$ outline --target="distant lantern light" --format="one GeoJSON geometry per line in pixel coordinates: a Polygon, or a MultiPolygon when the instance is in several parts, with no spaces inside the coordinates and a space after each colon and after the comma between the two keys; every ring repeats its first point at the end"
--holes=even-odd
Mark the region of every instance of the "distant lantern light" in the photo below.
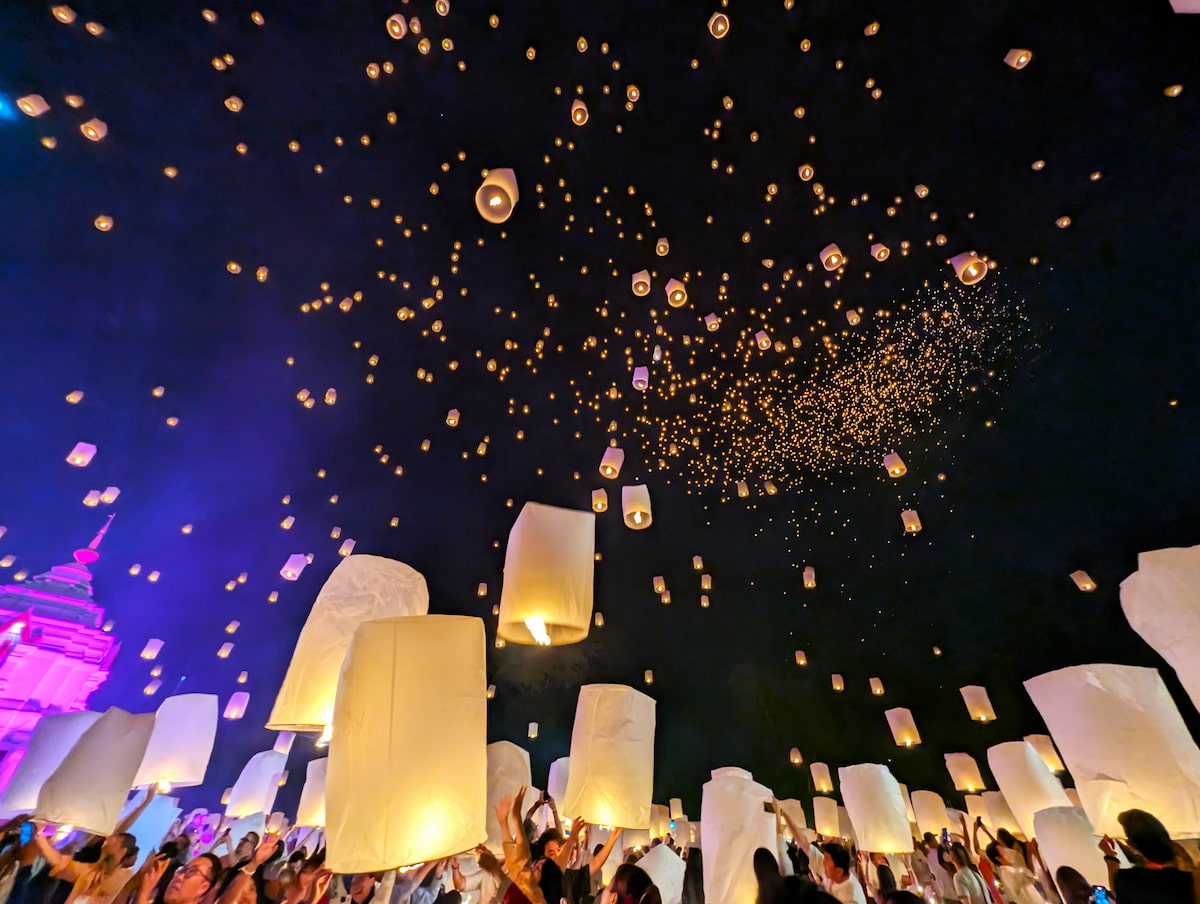
{"type": "Polygon", "coordinates": [[[607,491],[603,488],[592,490],[591,499],[592,510],[597,513],[602,513],[607,511],[608,505],[607,491]]]}
{"type": "Polygon", "coordinates": [[[803,571],[803,584],[806,589],[813,589],[817,586],[815,570],[814,566],[806,566],[803,571]]]}
{"type": "Polygon", "coordinates": [[[775,495],[778,491],[776,485],[771,480],[767,479],[764,482],[764,489],[767,495],[775,495]]]}
{"type": "Polygon", "coordinates": [[[864,36],[873,36],[879,33],[880,26],[879,22],[873,21],[864,28],[864,36]]]}
{"type": "Polygon", "coordinates": [[[625,457],[625,453],[620,447],[614,446],[608,446],[602,457],[599,467],[599,471],[602,476],[609,479],[614,479],[619,476],[625,457]]]}
{"type": "Polygon", "coordinates": [[[396,40],[404,39],[408,32],[408,24],[404,15],[400,14],[395,14],[386,19],[386,25],[389,36],[396,40]]]}
{"type": "Polygon", "coordinates": [[[529,739],[537,739],[539,731],[539,724],[535,720],[528,723],[527,735],[529,739]]]}
{"type": "Polygon", "coordinates": [[[228,658],[234,648],[234,644],[230,642],[222,644],[217,653],[218,658],[228,658]]]}
{"type": "Polygon", "coordinates": [[[336,404],[337,398],[337,392],[335,388],[329,387],[324,394],[324,400],[325,404],[330,405],[336,404]]]}
{"type": "Polygon", "coordinates": [[[659,256],[666,256],[669,252],[670,248],[670,244],[667,237],[659,237],[655,243],[655,253],[659,256]]]}
{"type": "Polygon", "coordinates": [[[688,295],[686,288],[683,283],[673,278],[667,281],[665,288],[668,303],[671,307],[676,308],[682,307],[687,301],[688,295]]]}
{"type": "Polygon", "coordinates": [[[965,285],[973,285],[981,281],[987,274],[988,268],[986,263],[973,251],[968,251],[955,256],[950,260],[950,264],[954,269],[957,277],[965,285]]]}
{"type": "Polygon", "coordinates": [[[106,136],[108,129],[105,122],[97,118],[94,118],[84,123],[80,126],[80,130],[83,135],[90,140],[96,142],[100,141],[106,136]]]}
{"type": "Polygon", "coordinates": [[[240,691],[232,694],[227,703],[223,713],[224,718],[230,720],[240,720],[245,714],[249,702],[250,696],[248,692],[240,691]]]}
{"type": "Polygon", "coordinates": [[[692,559],[693,568],[698,571],[702,571],[704,566],[703,557],[698,555],[694,555],[692,559]]]}
{"type": "Polygon", "coordinates": [[[1025,49],[1015,48],[1009,50],[1004,59],[1005,64],[1016,70],[1024,69],[1031,62],[1033,55],[1032,51],[1025,49]]]}
{"type": "Polygon", "coordinates": [[[912,747],[921,744],[921,739],[910,710],[906,708],[899,707],[885,711],[885,716],[897,746],[906,747],[912,747]]]}
{"type": "Polygon", "coordinates": [[[288,558],[284,565],[280,571],[280,575],[286,580],[293,581],[297,580],[308,563],[307,557],[302,554],[292,554],[288,558]]]}
{"type": "Polygon", "coordinates": [[[982,722],[994,721],[996,716],[986,689],[981,686],[964,686],[959,689],[972,720],[982,722]]]}
{"type": "Polygon", "coordinates": [[[823,266],[827,271],[832,271],[836,270],[844,264],[845,258],[839,247],[836,243],[830,243],[821,250],[820,255],[820,259],[823,266]]]}
{"type": "Polygon", "coordinates": [[[872,695],[877,696],[883,695],[885,691],[884,686],[880,678],[876,677],[869,678],[869,685],[872,695]]]}
{"type": "Polygon", "coordinates": [[[798,175],[801,180],[807,182],[813,179],[815,173],[814,169],[811,165],[805,164],[798,167],[798,175]]]}
{"type": "Polygon", "coordinates": [[[51,8],[52,15],[60,22],[64,24],[71,24],[76,20],[77,16],[76,12],[68,5],[57,5],[51,8]]]}
{"type": "Polygon", "coordinates": [[[94,226],[98,231],[107,232],[113,228],[114,222],[113,217],[106,215],[99,215],[94,221],[94,226]]]}
{"type": "Polygon", "coordinates": [[[84,397],[84,392],[80,390],[73,390],[65,397],[67,402],[71,404],[78,404],[84,397]]]}
{"type": "Polygon", "coordinates": [[[886,261],[890,255],[890,249],[885,245],[881,243],[875,243],[871,245],[870,252],[872,256],[878,261],[886,261]]]}
{"type": "Polygon", "coordinates": [[[790,749],[789,760],[792,765],[798,766],[803,764],[803,758],[799,748],[795,747],[790,749]]]}
{"type": "Polygon", "coordinates": [[[822,762],[815,762],[810,765],[810,773],[812,777],[814,788],[817,792],[824,794],[828,794],[833,792],[833,784],[831,774],[828,765],[822,762]]]}
{"type": "Polygon", "coordinates": [[[646,296],[650,292],[651,286],[651,280],[649,272],[645,269],[633,274],[631,278],[631,285],[632,291],[635,296],[642,297],[646,296]]]}
{"type": "Polygon", "coordinates": [[[764,330],[760,330],[755,333],[755,342],[758,348],[763,351],[771,349],[772,342],[768,333],[764,330]]]}
{"type": "Polygon", "coordinates": [[[91,507],[97,506],[100,502],[100,491],[96,490],[90,490],[85,496],[82,501],[84,505],[91,507]]]}
{"type": "Polygon", "coordinates": [[[846,310],[846,317],[847,321],[850,326],[855,326],[859,324],[861,320],[861,316],[858,311],[852,309],[846,310]]]}
{"type": "Polygon", "coordinates": [[[100,501],[106,504],[112,504],[120,494],[120,489],[114,486],[110,486],[100,493],[100,501]]]}
{"type": "Polygon", "coordinates": [[[796,650],[794,655],[795,657],[795,662],[797,666],[804,667],[808,664],[806,653],[802,650],[796,650]]]}
{"type": "Polygon", "coordinates": [[[665,580],[663,576],[654,576],[652,580],[652,587],[655,593],[661,593],[665,592],[666,588],[665,580]]]}
{"type": "Polygon", "coordinates": [[[572,104],[570,114],[572,122],[579,127],[586,124],[589,118],[589,112],[585,103],[582,99],[576,98],[572,104]]]}
{"type": "Polygon", "coordinates": [[[643,392],[648,389],[649,381],[649,371],[647,366],[638,366],[633,370],[632,384],[635,389],[643,392]]]}
{"type": "Polygon", "coordinates": [[[446,425],[450,427],[455,427],[458,425],[460,418],[460,413],[458,409],[452,408],[447,413],[445,420],[446,425]]]}
{"type": "Polygon", "coordinates": [[[883,466],[891,478],[898,478],[905,475],[907,471],[906,465],[898,453],[887,453],[883,459],[883,466]]]}
{"type": "Polygon", "coordinates": [[[343,557],[349,556],[353,551],[357,541],[353,539],[345,539],[338,550],[338,554],[343,557]]]}
{"type": "Polygon", "coordinates": [[[1078,570],[1073,572],[1069,575],[1072,581],[1074,582],[1078,589],[1084,592],[1091,592],[1096,589],[1096,585],[1088,573],[1082,570],[1078,570]]]}
{"type": "Polygon", "coordinates": [[[622,506],[624,522],[628,528],[635,530],[642,530],[648,528],[652,522],[652,512],[649,488],[643,484],[622,486],[622,506]]]}
{"type": "Polygon", "coordinates": [[[708,29],[714,38],[721,39],[728,34],[730,26],[730,21],[727,15],[721,12],[717,12],[712,14],[708,22],[708,29]]]}
{"type": "Polygon", "coordinates": [[[739,498],[745,498],[749,496],[749,491],[747,481],[736,481],[736,491],[739,498]]]}
{"type": "Polygon", "coordinates": [[[480,582],[477,587],[477,596],[481,597],[485,597],[487,594],[488,586],[486,582],[480,582]]]}
{"type": "Polygon", "coordinates": [[[914,187],[914,193],[917,198],[923,199],[927,197],[929,193],[929,188],[923,184],[919,184],[914,187]]]}
{"type": "Polygon", "coordinates": [[[719,329],[721,322],[721,318],[714,313],[710,313],[704,316],[704,322],[706,329],[710,332],[714,332],[719,329]]]}
{"type": "Polygon", "coordinates": [[[519,193],[514,171],[508,168],[489,170],[475,195],[475,202],[478,213],[487,221],[496,225],[508,221],[519,198],[519,193]]]}
{"type": "Polygon", "coordinates": [[[710,608],[710,603],[709,596],[706,594],[702,594],[700,597],[700,606],[703,608],[710,608]]]}
{"type": "Polygon", "coordinates": [[[605,623],[603,614],[597,611],[594,615],[594,625],[597,627],[603,627],[605,623]]]}
{"type": "Polygon", "coordinates": [[[449,0],[436,0],[435,5],[435,10],[438,15],[444,17],[448,15],[450,10],[450,4],[449,0]]]}
{"type": "Polygon", "coordinates": [[[77,467],[85,467],[90,463],[97,450],[95,445],[84,442],[78,442],[65,459],[70,464],[77,467]]]}
{"type": "Polygon", "coordinates": [[[142,659],[150,661],[156,659],[164,644],[164,640],[153,638],[146,643],[140,655],[142,659]]]}
{"type": "Polygon", "coordinates": [[[243,671],[239,673],[237,679],[237,683],[241,684],[245,684],[248,679],[248,671],[243,671]]]}
{"type": "Polygon", "coordinates": [[[640,98],[640,90],[637,85],[630,84],[627,88],[626,92],[627,100],[632,103],[636,103],[640,98]]]}
{"type": "Polygon", "coordinates": [[[269,268],[261,265],[256,271],[255,275],[258,282],[266,282],[269,276],[269,268]]]}
{"type": "Polygon", "coordinates": [[[922,525],[918,513],[914,510],[906,510],[901,513],[902,522],[906,533],[914,534],[922,531],[922,525]]]}
{"type": "Polygon", "coordinates": [[[143,693],[148,696],[154,695],[161,687],[162,683],[160,678],[154,678],[143,688],[143,693]]]}
{"type": "Polygon", "coordinates": [[[831,678],[832,689],[836,692],[842,692],[845,688],[843,675],[834,673],[831,678]]]}
{"type": "Polygon", "coordinates": [[[49,105],[45,100],[43,96],[36,94],[20,97],[17,101],[17,106],[25,115],[36,118],[42,115],[50,109],[49,105]]]}
{"type": "Polygon", "coordinates": [[[235,95],[233,95],[226,98],[224,102],[225,107],[232,112],[239,112],[243,109],[244,104],[241,98],[235,95]]]}
{"type": "Polygon", "coordinates": [[[493,684],[488,684],[486,691],[486,699],[494,699],[496,690],[496,686],[493,684]]]}
{"type": "Polygon", "coordinates": [[[652,669],[648,669],[644,671],[643,681],[647,685],[652,685],[654,681],[654,674],[652,669]]]}
{"type": "Polygon", "coordinates": [[[1164,89],[1164,95],[1170,98],[1175,98],[1181,95],[1183,88],[1183,84],[1173,84],[1164,89]]]}
{"type": "Polygon", "coordinates": [[[712,576],[706,573],[701,575],[700,590],[709,591],[712,589],[712,576]]]}

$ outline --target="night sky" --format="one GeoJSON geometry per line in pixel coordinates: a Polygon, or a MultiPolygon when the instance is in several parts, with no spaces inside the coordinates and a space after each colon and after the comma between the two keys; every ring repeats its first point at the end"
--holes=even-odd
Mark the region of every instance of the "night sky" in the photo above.
{"type": "MultiPolygon", "coordinates": [[[[1167,0],[858,3],[845,0],[731,0],[726,38],[708,33],[713,3],[454,1],[443,18],[428,0],[340,3],[213,0],[211,24],[198,4],[71,0],[78,20],[60,24],[45,4],[10,1],[0,22],[0,297],[4,312],[0,404],[0,549],[32,576],[68,559],[116,511],[93,582],[123,647],[92,707],[152,708],[170,691],[251,692],[246,719],[222,723],[207,786],[184,792],[185,805],[212,807],[249,756],[273,743],[264,724],[299,629],[343,542],[409,563],[427,576],[433,612],[482,615],[493,638],[506,534],[525,500],[588,509],[593,488],[606,487],[611,509],[597,518],[596,607],[607,623],[573,647],[489,649],[490,737],[528,747],[539,787],[551,760],[567,754],[578,685],[618,681],[658,699],[655,801],[679,796],[693,815],[710,768],[742,765],[782,797],[810,797],[809,763],[886,762],[908,787],[937,789],[958,806],[941,754],[966,750],[986,769],[986,746],[1045,730],[1019,682],[1057,666],[1104,661],[1160,666],[1193,730],[1200,719],[1169,670],[1124,622],[1117,588],[1143,550],[1200,543],[1200,394],[1196,374],[1200,288],[1200,16],[1174,16],[1167,0]],[[483,222],[472,203],[484,168],[513,167],[521,199],[503,227],[483,222]],[[912,355],[896,393],[876,402],[859,393],[894,341],[912,355]],[[652,490],[654,525],[635,533],[620,521],[620,485],[645,481],[652,490]],[[971,249],[998,265],[977,287],[961,287],[946,260],[971,249]],[[925,743],[899,751],[882,713],[909,706],[925,743]],[[971,724],[957,689],[968,683],[989,688],[998,720],[971,724]],[[149,637],[164,639],[162,690],[144,697],[150,664],[137,657],[149,637]],[[610,438],[627,451],[620,481],[602,480],[596,468],[610,438]],[[420,18],[422,32],[393,41],[384,23],[393,12],[420,18]],[[288,555],[313,552],[315,560],[293,584],[278,575],[288,555]],[[669,310],[661,288],[669,277],[687,280],[688,305],[669,310]],[[848,257],[841,273],[825,273],[818,253],[835,241],[848,257]],[[15,99],[36,92],[51,105],[38,119],[17,112],[15,99]],[[63,461],[81,439],[100,449],[87,469],[63,461]],[[878,462],[890,450],[902,454],[909,473],[893,481],[878,462]],[[87,491],[120,486],[113,506],[82,507],[87,491]],[[712,576],[711,607],[702,610],[695,554],[712,576]],[[109,126],[103,141],[87,141],[78,126],[96,116],[109,126]],[[925,529],[905,537],[899,512],[917,509],[925,529]],[[651,270],[651,295],[634,297],[630,274],[651,270]],[[1021,71],[1002,62],[1011,47],[1034,52],[1021,71]],[[1084,568],[1099,588],[1082,594],[1067,575],[1084,568]],[[650,366],[650,390],[630,386],[633,365],[650,366]],[[571,123],[575,96],[587,101],[589,122],[571,123]],[[664,430],[697,440],[670,453],[664,430]],[[651,589],[654,575],[666,577],[670,606],[651,589]],[[890,246],[888,261],[871,260],[872,241],[890,246]],[[803,588],[803,566],[816,567],[817,589],[803,588]],[[780,345],[753,348],[759,328],[780,345]]],[[[280,801],[293,806],[313,743],[299,738],[280,801]]]]}

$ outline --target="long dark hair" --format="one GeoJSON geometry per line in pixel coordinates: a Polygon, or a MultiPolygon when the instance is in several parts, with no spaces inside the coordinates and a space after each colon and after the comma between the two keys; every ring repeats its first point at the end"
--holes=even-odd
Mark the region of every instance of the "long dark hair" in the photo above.
{"type": "Polygon", "coordinates": [[[703,879],[703,856],[700,847],[690,847],[688,851],[683,881],[681,904],[705,904],[705,899],[703,879]]]}
{"type": "Polygon", "coordinates": [[[648,873],[640,867],[626,863],[617,868],[610,886],[619,904],[663,904],[660,891],[653,883],[648,873]]]}

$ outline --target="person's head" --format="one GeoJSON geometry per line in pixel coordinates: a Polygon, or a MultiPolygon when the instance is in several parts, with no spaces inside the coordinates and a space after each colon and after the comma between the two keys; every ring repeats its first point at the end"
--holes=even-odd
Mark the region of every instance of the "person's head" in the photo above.
{"type": "Polygon", "coordinates": [[[234,863],[249,860],[260,842],[259,835],[255,832],[251,831],[242,837],[235,847],[233,858],[234,863]]]}
{"type": "Polygon", "coordinates": [[[996,841],[992,840],[985,848],[985,854],[990,862],[997,867],[1007,865],[1011,865],[1011,861],[1009,853],[1010,849],[1004,848],[996,841]]]}
{"type": "Polygon", "coordinates": [[[850,865],[850,855],[846,847],[835,842],[828,842],[821,846],[823,857],[823,867],[826,877],[835,883],[844,881],[849,873],[850,865]]]}
{"type": "Polygon", "coordinates": [[[354,875],[351,880],[349,888],[352,901],[356,904],[368,904],[372,899],[376,889],[375,875],[367,873],[354,875]]]}
{"type": "Polygon", "coordinates": [[[1139,809],[1131,809],[1122,812],[1117,817],[1128,842],[1148,863],[1161,866],[1175,863],[1175,855],[1168,832],[1160,821],[1150,813],[1139,809]]]}
{"type": "Polygon", "coordinates": [[[100,857],[118,865],[123,865],[125,861],[131,857],[136,858],[137,850],[135,837],[129,833],[122,832],[112,834],[105,837],[101,846],[100,857]]]}
{"type": "Polygon", "coordinates": [[[1055,873],[1055,880],[1064,900],[1064,904],[1090,904],[1092,889],[1087,880],[1076,870],[1068,866],[1060,866],[1055,873]]]}
{"type": "Polygon", "coordinates": [[[999,842],[1004,846],[1010,849],[1017,849],[1019,842],[1015,837],[1007,828],[1001,828],[997,830],[996,837],[999,842]]]}
{"type": "Polygon", "coordinates": [[[764,881],[776,879],[780,876],[778,863],[774,855],[767,848],[759,847],[754,851],[752,863],[755,875],[761,885],[764,881]]]}
{"type": "Polygon", "coordinates": [[[605,891],[605,904],[662,904],[661,894],[648,875],[643,869],[633,864],[626,863],[619,866],[614,874],[613,879],[605,891]]]}
{"type": "Polygon", "coordinates": [[[925,832],[922,837],[923,844],[926,850],[930,850],[938,845],[938,841],[935,835],[930,832],[925,832]]]}
{"type": "Polygon", "coordinates": [[[951,857],[956,867],[960,869],[969,868],[972,864],[970,856],[964,845],[960,842],[954,842],[951,847],[951,857]]]}
{"type": "Polygon", "coordinates": [[[212,853],[204,853],[193,859],[174,873],[163,894],[163,904],[195,904],[219,881],[222,870],[220,860],[212,853]]]}
{"type": "Polygon", "coordinates": [[[542,857],[555,858],[560,853],[563,843],[563,836],[557,829],[551,828],[541,834],[534,843],[531,852],[534,859],[542,857]]]}

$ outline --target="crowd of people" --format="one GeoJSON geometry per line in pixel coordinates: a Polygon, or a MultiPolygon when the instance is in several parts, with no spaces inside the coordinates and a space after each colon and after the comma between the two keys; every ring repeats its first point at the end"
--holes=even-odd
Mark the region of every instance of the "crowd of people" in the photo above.
{"type": "MultiPolygon", "coordinates": [[[[702,848],[666,836],[643,847],[621,847],[622,830],[612,830],[602,844],[589,844],[590,827],[576,819],[565,832],[553,801],[544,795],[523,813],[525,789],[496,807],[503,856],[482,845],[471,852],[402,869],[336,877],[326,868],[321,833],[296,829],[282,833],[247,832],[234,842],[224,821],[214,828],[202,820],[178,821],[156,852],[140,866],[136,839],[128,832],[154,795],[153,789],[106,837],[57,832],[22,815],[0,827],[0,904],[706,904],[702,848]],[[684,862],[682,884],[667,902],[639,860],[659,845],[666,845],[684,862]],[[539,832],[532,816],[544,808],[552,816],[539,832]]],[[[754,904],[1195,904],[1200,904],[1200,873],[1192,859],[1152,814],[1133,809],[1120,814],[1123,839],[1102,838],[1099,845],[1109,870],[1108,886],[1093,886],[1068,864],[1050,875],[1035,839],[1021,840],[1003,828],[994,834],[978,820],[970,830],[964,818],[956,832],[925,833],[906,854],[868,853],[800,827],[777,805],[777,846],[753,851],[752,864],[758,890],[754,904]]],[[[722,900],[711,904],[752,904],[722,900]]]]}

